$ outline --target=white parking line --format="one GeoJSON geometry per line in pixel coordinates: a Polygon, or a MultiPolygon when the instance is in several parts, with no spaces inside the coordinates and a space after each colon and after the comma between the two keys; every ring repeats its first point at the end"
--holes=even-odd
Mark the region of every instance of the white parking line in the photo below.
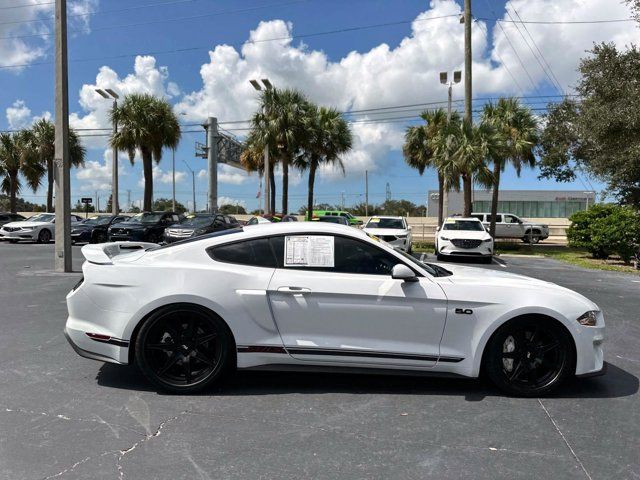
{"type": "Polygon", "coordinates": [[[494,262],[499,265],[503,268],[507,268],[507,264],[502,260],[494,256],[493,259],[494,262]]]}

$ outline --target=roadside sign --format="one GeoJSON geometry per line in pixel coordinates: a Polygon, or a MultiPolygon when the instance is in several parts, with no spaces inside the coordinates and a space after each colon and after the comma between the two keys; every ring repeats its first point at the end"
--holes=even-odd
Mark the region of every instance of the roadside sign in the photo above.
{"type": "Polygon", "coordinates": [[[89,205],[87,204],[92,204],[92,198],[90,197],[82,197],[80,202],[89,205]]]}

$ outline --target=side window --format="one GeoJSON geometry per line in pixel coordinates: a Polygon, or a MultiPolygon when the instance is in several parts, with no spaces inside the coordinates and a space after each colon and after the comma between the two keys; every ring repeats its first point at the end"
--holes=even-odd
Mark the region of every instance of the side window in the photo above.
{"type": "Polygon", "coordinates": [[[344,212],[341,212],[339,215],[342,217],[348,217],[348,214],[344,212]]]}
{"type": "Polygon", "coordinates": [[[484,221],[483,215],[477,214],[472,214],[471,217],[474,218],[475,218],[481,221],[484,221]]]}
{"type": "Polygon", "coordinates": [[[264,238],[251,240],[212,247],[207,250],[208,255],[215,260],[222,262],[269,268],[276,268],[276,262],[268,240],[264,238]]]}
{"type": "MultiPolygon", "coordinates": [[[[497,223],[501,223],[502,221],[502,215],[498,214],[497,216],[496,214],[496,218],[495,222],[497,223]]],[[[492,217],[491,215],[487,215],[487,222],[491,222],[492,217]]]]}
{"type": "Polygon", "coordinates": [[[0,216],[0,222],[4,222],[9,221],[9,217],[7,216],[0,216]]]}
{"type": "Polygon", "coordinates": [[[504,218],[504,222],[506,223],[515,224],[519,223],[515,216],[509,215],[505,215],[504,218]]]}
{"type": "Polygon", "coordinates": [[[214,221],[214,228],[219,228],[224,227],[224,221],[222,217],[218,216],[217,216],[214,221]]]}
{"type": "MultiPolygon", "coordinates": [[[[305,269],[313,271],[324,271],[342,273],[384,275],[391,275],[392,268],[397,264],[403,262],[394,256],[375,246],[358,240],[340,236],[336,236],[334,242],[335,257],[334,260],[335,264],[333,268],[322,268],[310,267],[305,269]]],[[[278,264],[278,268],[283,268],[284,250],[284,236],[271,237],[271,242],[278,264]]],[[[290,267],[299,269],[302,267],[290,267]]]]}

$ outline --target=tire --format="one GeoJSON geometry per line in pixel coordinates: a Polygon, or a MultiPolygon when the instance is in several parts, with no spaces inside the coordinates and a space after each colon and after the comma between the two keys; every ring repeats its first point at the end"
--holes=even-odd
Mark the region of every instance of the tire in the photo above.
{"type": "Polygon", "coordinates": [[[152,243],[159,243],[161,240],[161,238],[159,234],[154,233],[150,233],[147,237],[147,240],[145,241],[152,243]]]}
{"type": "Polygon", "coordinates": [[[440,255],[442,254],[436,253],[436,257],[438,261],[443,261],[445,260],[444,256],[440,255]]]}
{"type": "Polygon", "coordinates": [[[410,245],[407,251],[407,252],[410,256],[412,253],[412,245],[410,245]]]}
{"type": "Polygon", "coordinates": [[[160,389],[176,393],[192,393],[206,389],[215,383],[233,364],[235,345],[233,338],[227,326],[219,317],[193,305],[172,305],[158,310],[146,319],[139,332],[135,342],[135,361],[148,380],[160,389]]]}
{"type": "Polygon", "coordinates": [[[52,237],[51,233],[48,229],[44,229],[39,232],[37,240],[37,243],[44,244],[46,244],[50,242],[52,237]]]}
{"type": "Polygon", "coordinates": [[[493,258],[492,256],[482,257],[482,263],[487,264],[491,264],[493,260],[493,258]]]}
{"type": "Polygon", "coordinates": [[[522,240],[523,240],[524,243],[535,244],[539,243],[540,239],[540,235],[541,236],[539,232],[533,231],[535,232],[530,232],[526,233],[522,240]]]}
{"type": "Polygon", "coordinates": [[[485,373],[499,389],[510,395],[525,397],[537,397],[551,393],[575,372],[575,350],[573,339],[563,326],[554,320],[538,317],[527,316],[509,321],[498,329],[487,344],[484,361],[485,373]]]}

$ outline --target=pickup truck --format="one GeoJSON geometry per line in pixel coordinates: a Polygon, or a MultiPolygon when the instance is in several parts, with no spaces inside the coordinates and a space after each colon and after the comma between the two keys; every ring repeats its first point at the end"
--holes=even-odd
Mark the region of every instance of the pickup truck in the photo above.
{"type": "MultiPolygon", "coordinates": [[[[549,237],[549,229],[548,225],[528,222],[524,221],[514,214],[502,213],[496,214],[496,225],[495,238],[518,238],[527,243],[537,243],[549,237]]],[[[491,213],[473,213],[471,216],[480,220],[488,231],[490,226],[491,213]]]]}

